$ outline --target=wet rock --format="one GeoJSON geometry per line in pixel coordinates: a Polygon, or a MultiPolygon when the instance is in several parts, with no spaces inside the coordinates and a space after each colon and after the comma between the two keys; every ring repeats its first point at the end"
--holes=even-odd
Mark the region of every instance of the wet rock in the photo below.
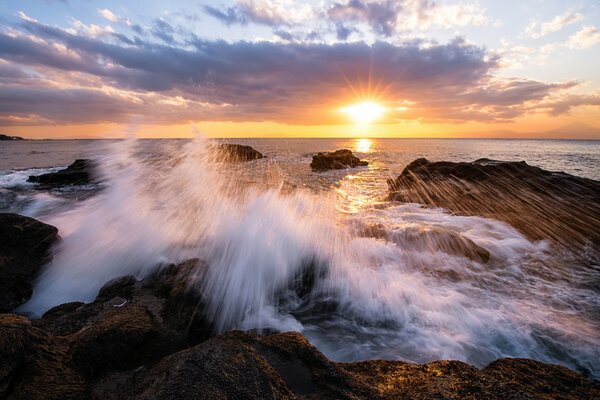
{"type": "Polygon", "coordinates": [[[100,398],[171,399],[187,398],[192,399],[220,398],[267,399],[327,398],[369,398],[369,389],[353,383],[350,376],[340,371],[299,334],[292,333],[263,336],[240,332],[231,332],[213,338],[194,347],[169,356],[147,370],[132,372],[114,386],[112,376],[96,386],[94,393],[100,398]]]}
{"type": "Polygon", "coordinates": [[[120,371],[155,361],[166,355],[206,339],[212,332],[212,326],[205,321],[202,293],[194,284],[201,280],[207,265],[194,258],[181,264],[164,266],[141,282],[130,276],[114,279],[104,285],[95,301],[89,304],[69,303],[52,308],[38,320],[33,321],[34,326],[70,342],[70,354],[74,364],[81,373],[90,377],[100,376],[108,372],[120,371]]]}
{"type": "Polygon", "coordinates": [[[220,144],[218,147],[219,156],[219,160],[227,162],[244,162],[264,158],[263,154],[259,152],[250,146],[245,145],[233,144],[220,144]]]}
{"type": "Polygon", "coordinates": [[[416,250],[433,252],[440,251],[448,254],[465,257],[480,263],[485,263],[489,261],[490,257],[489,251],[473,242],[472,240],[455,232],[446,229],[438,228],[426,229],[412,228],[408,228],[390,235],[391,239],[399,245],[405,248],[416,250]]]}
{"type": "Polygon", "coordinates": [[[321,152],[314,156],[310,165],[313,171],[324,171],[334,169],[344,169],[350,167],[367,166],[369,162],[362,161],[357,157],[348,149],[343,149],[332,152],[321,152]]]}
{"type": "Polygon", "coordinates": [[[26,302],[32,296],[32,282],[39,272],[42,265],[51,259],[49,248],[59,239],[57,229],[34,219],[14,214],[1,213],[0,218],[0,312],[7,312],[26,302]]]}
{"type": "MultiPolygon", "coordinates": [[[[56,307],[45,314],[39,324],[18,316],[8,314],[0,315],[0,397],[20,398],[201,399],[209,398],[278,399],[440,399],[484,398],[489,399],[557,399],[600,398],[600,385],[563,367],[528,360],[500,359],[481,370],[459,361],[438,361],[422,365],[384,360],[349,363],[337,363],[328,359],[298,333],[261,334],[235,331],[193,342],[183,339],[189,336],[178,330],[181,326],[169,320],[168,302],[171,296],[202,300],[185,282],[199,283],[203,279],[206,266],[197,260],[191,260],[178,266],[170,265],[141,281],[135,281],[129,277],[112,281],[101,290],[103,296],[91,304],[71,303],[56,307]],[[68,332],[58,328],[62,323],[74,327],[69,318],[85,321],[68,332]]],[[[203,303],[196,303],[195,312],[203,308],[203,303]]]]}
{"type": "Polygon", "coordinates": [[[93,173],[94,165],[93,161],[88,159],[78,159],[66,168],[55,172],[39,175],[29,176],[28,181],[39,184],[44,187],[56,187],[68,185],[83,185],[95,182],[93,173]]]}
{"type": "Polygon", "coordinates": [[[0,314],[0,398],[21,399],[89,399],[88,386],[84,378],[72,368],[68,354],[68,347],[66,342],[55,338],[43,331],[32,326],[29,320],[24,317],[8,314],[0,314]]]}
{"type": "Polygon", "coordinates": [[[282,333],[267,335],[239,332],[231,332],[210,339],[198,345],[175,353],[148,367],[108,376],[93,386],[93,393],[97,398],[134,399],[223,398],[268,399],[397,399],[401,398],[422,399],[542,399],[597,398],[600,386],[578,374],[565,368],[527,360],[509,359],[499,360],[482,370],[458,361],[438,361],[422,365],[382,360],[351,363],[338,363],[330,361],[298,333],[282,333]]]}
{"type": "Polygon", "coordinates": [[[520,162],[506,162],[487,159],[480,159],[470,163],[432,162],[422,158],[414,161],[407,166],[397,179],[389,181],[390,199],[406,202],[415,202],[431,206],[445,208],[455,213],[465,215],[477,215],[500,220],[509,223],[533,240],[548,239],[568,247],[573,244],[600,248],[600,200],[600,182],[559,172],[552,172],[520,162]]]}
{"type": "Polygon", "coordinates": [[[140,305],[135,304],[120,308],[116,307],[104,311],[96,321],[69,338],[72,344],[70,350],[73,361],[78,370],[89,376],[96,376],[101,375],[107,371],[118,371],[136,367],[160,358],[181,347],[167,334],[161,336],[161,329],[153,319],[149,309],[140,305]]]}

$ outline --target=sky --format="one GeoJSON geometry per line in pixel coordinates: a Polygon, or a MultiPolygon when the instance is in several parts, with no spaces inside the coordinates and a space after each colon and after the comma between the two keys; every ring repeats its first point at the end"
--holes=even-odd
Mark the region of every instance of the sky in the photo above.
{"type": "Polygon", "coordinates": [[[200,132],[212,137],[552,137],[600,139],[600,2],[552,0],[505,1],[379,0],[244,0],[188,1],[0,0],[0,133],[33,138],[114,138],[134,134],[144,137],[190,137],[200,132]],[[374,118],[359,118],[375,108],[374,118]]]}

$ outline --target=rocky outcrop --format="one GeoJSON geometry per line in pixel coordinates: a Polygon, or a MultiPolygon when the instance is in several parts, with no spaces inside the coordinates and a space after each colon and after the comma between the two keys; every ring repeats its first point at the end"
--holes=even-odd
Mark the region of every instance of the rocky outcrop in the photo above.
{"type": "Polygon", "coordinates": [[[115,308],[114,313],[122,315],[120,319],[100,319],[88,328],[95,330],[90,336],[96,338],[98,331],[111,330],[101,341],[83,341],[80,336],[88,334],[84,330],[68,337],[57,337],[31,325],[27,319],[9,314],[0,315],[0,396],[11,398],[49,399],[68,398],[129,399],[217,399],[224,398],[265,399],[440,399],[484,398],[489,399],[583,399],[600,397],[600,385],[566,368],[523,359],[500,359],[481,370],[459,361],[438,361],[421,365],[392,361],[370,361],[351,363],[338,363],[330,361],[298,333],[259,334],[235,331],[220,335],[182,349],[172,348],[170,355],[149,345],[158,342],[141,341],[112,334],[112,330],[128,326],[127,331],[138,330],[132,337],[140,339],[140,332],[150,332],[153,324],[138,314],[139,310],[115,308]]]}
{"type": "Polygon", "coordinates": [[[218,149],[218,157],[220,161],[229,162],[244,162],[264,158],[263,154],[259,152],[250,146],[245,145],[233,144],[220,144],[217,149],[218,149]]]}
{"type": "Polygon", "coordinates": [[[56,228],[38,221],[34,219],[14,214],[1,213],[0,218],[0,313],[10,311],[27,301],[32,296],[32,282],[39,272],[42,265],[50,260],[49,248],[58,240],[58,232],[56,228]]]}
{"type": "Polygon", "coordinates": [[[390,187],[390,199],[405,202],[415,202],[436,207],[442,207],[458,214],[483,216],[507,222],[533,240],[548,239],[566,246],[574,245],[600,247],[600,182],[559,172],[552,172],[520,162],[506,162],[482,159],[470,163],[434,162],[421,158],[410,163],[397,178],[388,182],[390,187]]]}
{"type": "Polygon", "coordinates": [[[93,172],[94,164],[92,160],[84,159],[78,159],[66,168],[55,172],[39,175],[29,176],[28,181],[39,184],[45,187],[56,187],[68,185],[82,185],[89,184],[94,182],[94,174],[93,172]]]}
{"type": "Polygon", "coordinates": [[[354,156],[350,150],[346,149],[343,149],[332,152],[321,152],[314,156],[310,165],[312,170],[319,172],[335,169],[344,169],[350,167],[367,166],[369,162],[360,160],[358,157],[354,156]]]}

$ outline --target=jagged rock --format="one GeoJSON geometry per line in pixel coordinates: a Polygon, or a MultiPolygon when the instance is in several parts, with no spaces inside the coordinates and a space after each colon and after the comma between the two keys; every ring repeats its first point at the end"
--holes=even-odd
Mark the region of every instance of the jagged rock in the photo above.
{"type": "Polygon", "coordinates": [[[67,185],[82,185],[89,184],[94,182],[94,175],[93,171],[94,165],[93,161],[88,159],[78,159],[66,168],[55,172],[39,175],[29,176],[28,181],[29,182],[37,183],[45,187],[57,187],[67,185]]]}
{"type": "Polygon", "coordinates": [[[9,311],[26,302],[32,296],[32,282],[39,272],[42,265],[50,260],[49,248],[59,239],[57,229],[34,219],[14,214],[0,213],[0,313],[9,311]]]}
{"type": "Polygon", "coordinates": [[[264,158],[263,154],[259,152],[250,146],[245,145],[233,144],[220,144],[218,147],[219,160],[227,162],[243,162],[258,159],[264,158]]]}
{"type": "Polygon", "coordinates": [[[332,152],[321,152],[314,156],[310,165],[313,171],[324,171],[334,169],[344,169],[349,167],[368,166],[368,161],[362,161],[357,157],[348,149],[342,149],[332,152]]]}
{"type": "Polygon", "coordinates": [[[480,159],[470,163],[434,162],[421,158],[410,163],[403,171],[397,179],[388,181],[390,188],[390,199],[407,202],[415,202],[431,206],[445,208],[455,213],[466,215],[476,215],[505,221],[519,230],[531,239],[550,239],[567,247],[571,244],[600,246],[600,182],[559,172],[552,172],[528,165],[524,162],[507,162],[484,159],[480,159]]]}

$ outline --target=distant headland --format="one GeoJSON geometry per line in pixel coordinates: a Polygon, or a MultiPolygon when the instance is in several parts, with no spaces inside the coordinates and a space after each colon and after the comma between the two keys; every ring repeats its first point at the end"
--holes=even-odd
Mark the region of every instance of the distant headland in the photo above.
{"type": "Polygon", "coordinates": [[[0,134],[0,140],[24,140],[24,138],[17,136],[10,136],[2,134],[0,134]]]}

